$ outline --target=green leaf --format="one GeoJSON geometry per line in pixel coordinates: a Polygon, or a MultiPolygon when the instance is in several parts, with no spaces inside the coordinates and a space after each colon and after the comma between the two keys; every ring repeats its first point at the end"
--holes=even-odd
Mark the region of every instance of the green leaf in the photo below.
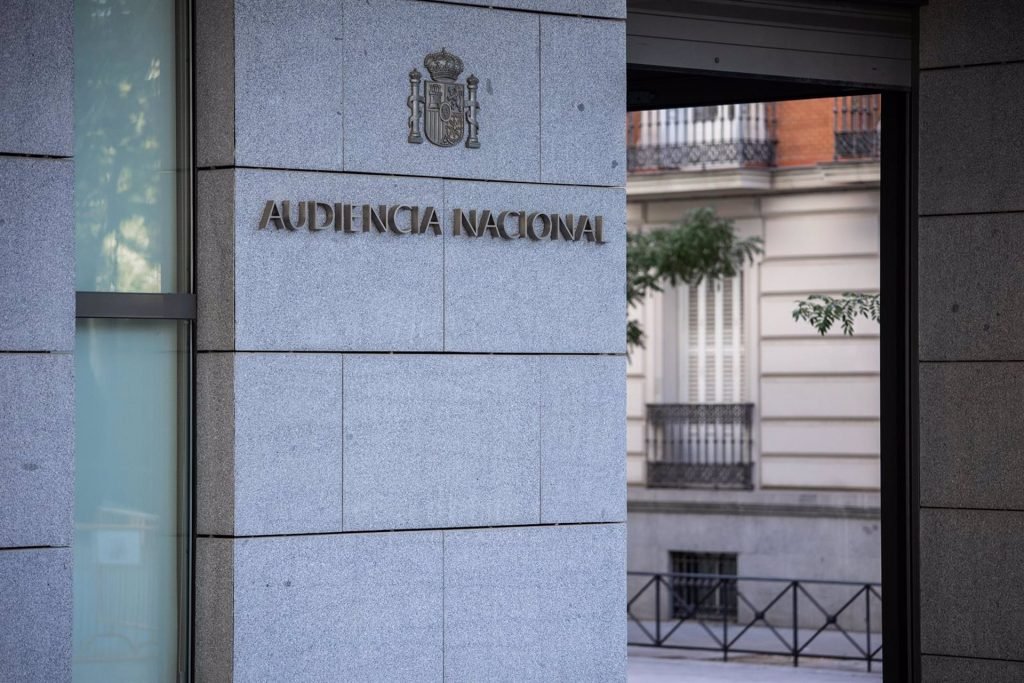
{"type": "MultiPolygon", "coordinates": [[[[758,237],[737,238],[732,221],[718,217],[713,209],[705,207],[692,211],[673,227],[645,233],[627,235],[627,305],[631,306],[641,303],[649,292],[661,292],[664,286],[695,285],[706,279],[713,280],[736,276],[748,262],[752,262],[762,251],[762,240],[758,237]]],[[[644,334],[639,321],[630,318],[627,322],[627,343],[630,350],[644,345],[644,334]]]]}
{"type": "Polygon", "coordinates": [[[862,317],[869,320],[880,322],[880,295],[855,292],[845,292],[839,297],[816,294],[810,295],[806,299],[795,302],[797,305],[792,314],[795,321],[804,321],[810,324],[822,335],[826,334],[837,322],[841,324],[844,334],[852,336],[856,319],[862,317]]]}

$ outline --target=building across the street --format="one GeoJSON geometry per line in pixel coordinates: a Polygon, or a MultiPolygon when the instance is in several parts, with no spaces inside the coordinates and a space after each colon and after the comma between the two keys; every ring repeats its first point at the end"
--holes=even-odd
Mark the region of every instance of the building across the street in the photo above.
{"type": "Polygon", "coordinates": [[[791,315],[797,301],[811,294],[874,293],[879,287],[880,96],[861,96],[648,111],[629,114],[627,208],[629,230],[649,231],[671,226],[703,206],[732,221],[738,235],[760,237],[763,253],[737,277],[674,288],[653,295],[635,315],[641,322],[648,342],[631,352],[627,383],[629,570],[641,572],[694,572],[877,582],[881,580],[879,365],[878,324],[862,319],[850,337],[837,328],[825,337],[791,315]]]}
{"type": "Polygon", "coordinates": [[[858,577],[881,566],[884,679],[936,683],[1024,679],[1024,616],[1019,589],[1024,527],[1021,433],[1023,137],[1015,114],[1024,102],[1024,10],[1016,0],[244,0],[0,0],[0,681],[621,681],[626,677],[627,577],[628,515],[692,517],[695,537],[648,539],[662,568],[678,550],[684,567],[754,568],[759,556],[733,537],[775,535],[774,518],[806,525],[807,540],[849,534],[843,568],[858,577]],[[643,313],[658,338],[631,362],[628,416],[625,282],[626,230],[674,221],[705,192],[719,212],[765,238],[765,259],[737,281],[667,294],[643,313]],[[749,450],[734,467],[697,468],[652,456],[639,431],[656,436],[714,401],[733,413],[713,424],[750,426],[749,450]],[[781,315],[824,274],[884,297],[881,326],[819,340],[781,315]],[[839,134],[857,158],[799,149],[814,127],[764,103],[825,99],[823,106],[877,94],[881,121],[839,134]],[[681,110],[692,130],[744,136],[757,165],[678,157],[681,110]],[[645,486],[699,476],[721,484],[717,491],[645,486]],[[730,509],[757,509],[761,526],[740,530],[730,509]],[[646,151],[666,128],[675,138],[668,158],[646,151]]]}

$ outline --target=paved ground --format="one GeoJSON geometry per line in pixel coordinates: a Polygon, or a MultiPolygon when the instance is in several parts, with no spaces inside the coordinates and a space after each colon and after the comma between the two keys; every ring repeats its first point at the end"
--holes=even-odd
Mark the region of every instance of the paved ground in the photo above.
{"type": "Polygon", "coordinates": [[[628,661],[628,683],[859,683],[877,683],[881,681],[881,674],[808,667],[796,667],[774,664],[740,663],[644,656],[631,652],[628,661]]]}

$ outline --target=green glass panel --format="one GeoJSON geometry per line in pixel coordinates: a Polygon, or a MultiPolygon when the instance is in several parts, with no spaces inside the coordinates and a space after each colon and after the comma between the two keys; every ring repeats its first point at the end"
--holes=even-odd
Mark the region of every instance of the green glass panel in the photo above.
{"type": "Polygon", "coordinates": [[[76,288],[81,291],[139,292],[173,292],[178,288],[177,267],[176,208],[177,188],[175,37],[175,0],[75,0],[75,126],[76,288]]]}
{"type": "Polygon", "coordinates": [[[179,605],[181,590],[181,487],[184,438],[181,434],[179,381],[188,352],[183,341],[186,322],[83,319],[78,322],[75,347],[76,411],[73,680],[85,682],[143,681],[158,683],[177,680],[179,605]]]}

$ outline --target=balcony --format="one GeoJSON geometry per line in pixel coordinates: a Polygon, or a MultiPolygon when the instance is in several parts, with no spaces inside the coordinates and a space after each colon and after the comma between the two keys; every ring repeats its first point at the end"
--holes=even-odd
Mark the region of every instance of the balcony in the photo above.
{"type": "Polygon", "coordinates": [[[835,98],[833,117],[834,141],[834,160],[863,159],[876,159],[880,157],[881,130],[880,95],[854,96],[835,98]]]}
{"type": "Polygon", "coordinates": [[[880,157],[881,95],[864,95],[817,100],[696,107],[631,112],[627,118],[627,170],[632,174],[654,174],[683,171],[705,171],[729,169],[762,169],[803,166],[834,162],[876,160],[880,157]]]}
{"type": "Polygon", "coordinates": [[[705,170],[711,168],[768,167],[774,165],[775,153],[774,125],[776,107],[774,103],[759,103],[721,106],[709,106],[643,111],[630,114],[627,120],[627,171],[632,172],[655,172],[669,170],[705,170]]]}
{"type": "Polygon", "coordinates": [[[647,404],[646,437],[647,486],[659,488],[726,488],[753,489],[752,462],[752,429],[753,403],[736,404],[647,404]]]}

